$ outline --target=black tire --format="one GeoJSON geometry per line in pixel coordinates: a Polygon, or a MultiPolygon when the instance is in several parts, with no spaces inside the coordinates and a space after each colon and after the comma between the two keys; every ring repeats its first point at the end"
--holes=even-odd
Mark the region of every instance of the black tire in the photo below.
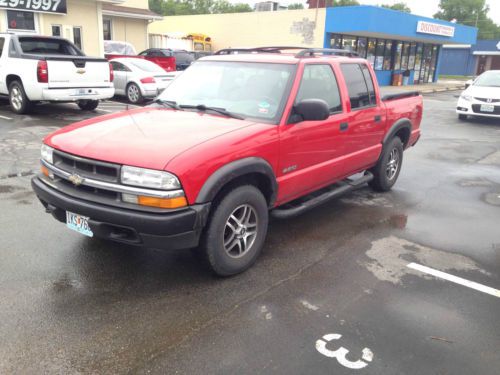
{"type": "Polygon", "coordinates": [[[396,182],[400,172],[403,160],[403,143],[399,137],[394,137],[384,148],[383,153],[376,166],[372,169],[370,171],[374,176],[373,180],[369,182],[369,185],[374,191],[385,192],[390,190],[396,182]]]}
{"type": "Polygon", "coordinates": [[[92,111],[96,109],[99,105],[99,101],[97,100],[81,100],[77,103],[80,109],[86,111],[92,111]]]}
{"type": "Polygon", "coordinates": [[[464,121],[468,119],[468,116],[463,114],[458,114],[458,119],[462,121],[464,121]]]}
{"type": "Polygon", "coordinates": [[[268,227],[268,209],[266,200],[260,190],[250,185],[243,185],[235,188],[227,193],[213,209],[208,223],[202,236],[199,249],[209,267],[216,275],[225,277],[243,272],[254,264],[262,250],[268,227]],[[240,219],[244,218],[243,212],[249,212],[248,220],[243,220],[249,224],[244,231],[240,226],[238,236],[231,228],[236,222],[230,216],[234,216],[240,219]],[[240,251],[245,245],[248,246],[245,251],[240,251]],[[252,237],[253,229],[257,232],[252,237]],[[248,236],[241,239],[239,236],[248,236]],[[245,207],[250,207],[245,211],[245,207]]]}
{"type": "Polygon", "coordinates": [[[28,113],[32,110],[33,104],[28,98],[25,92],[23,85],[20,81],[16,80],[11,82],[9,86],[9,100],[11,109],[14,113],[19,114],[24,114],[28,113]]]}
{"type": "Polygon", "coordinates": [[[143,102],[144,100],[143,95],[142,97],[141,91],[138,85],[134,83],[130,83],[127,85],[126,92],[127,99],[130,103],[135,104],[139,104],[143,102]]]}

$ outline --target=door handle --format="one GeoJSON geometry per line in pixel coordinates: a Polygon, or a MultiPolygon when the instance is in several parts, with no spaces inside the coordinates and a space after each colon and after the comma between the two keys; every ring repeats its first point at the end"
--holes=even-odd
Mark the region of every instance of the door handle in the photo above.
{"type": "Polygon", "coordinates": [[[348,129],[348,123],[346,122],[342,123],[340,123],[340,131],[344,131],[348,129]]]}
{"type": "Polygon", "coordinates": [[[380,115],[376,115],[374,118],[374,121],[378,123],[379,122],[381,122],[381,117],[380,115]]]}

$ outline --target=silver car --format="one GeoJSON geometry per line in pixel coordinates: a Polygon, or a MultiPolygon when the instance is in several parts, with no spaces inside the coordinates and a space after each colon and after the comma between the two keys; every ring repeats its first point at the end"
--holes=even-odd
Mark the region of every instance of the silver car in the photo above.
{"type": "Polygon", "coordinates": [[[115,95],[125,96],[130,103],[137,104],[142,102],[148,98],[154,98],[166,88],[175,77],[175,72],[169,73],[153,62],[138,58],[117,58],[110,61],[114,72],[114,79],[115,95]]]}

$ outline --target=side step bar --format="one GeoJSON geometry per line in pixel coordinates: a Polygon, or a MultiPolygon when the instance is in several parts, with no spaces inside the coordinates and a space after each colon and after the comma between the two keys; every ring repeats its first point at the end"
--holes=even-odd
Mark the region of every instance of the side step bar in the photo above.
{"type": "Polygon", "coordinates": [[[314,208],[330,200],[338,197],[346,193],[360,188],[365,184],[371,181],[374,177],[371,172],[366,172],[363,176],[355,180],[347,179],[321,190],[326,190],[322,194],[314,196],[296,205],[286,208],[278,208],[271,211],[271,216],[278,219],[288,219],[297,216],[314,208]]]}

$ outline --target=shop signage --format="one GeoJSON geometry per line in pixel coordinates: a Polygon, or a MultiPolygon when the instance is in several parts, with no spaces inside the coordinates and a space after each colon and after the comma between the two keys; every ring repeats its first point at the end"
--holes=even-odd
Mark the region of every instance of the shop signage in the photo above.
{"type": "Polygon", "coordinates": [[[417,32],[421,33],[437,35],[449,37],[453,37],[455,32],[455,27],[434,23],[422,21],[418,21],[417,28],[417,32]]]}
{"type": "Polygon", "coordinates": [[[67,13],[67,5],[66,0],[0,0],[0,8],[3,8],[15,10],[21,10],[37,12],[54,13],[67,13]]]}

